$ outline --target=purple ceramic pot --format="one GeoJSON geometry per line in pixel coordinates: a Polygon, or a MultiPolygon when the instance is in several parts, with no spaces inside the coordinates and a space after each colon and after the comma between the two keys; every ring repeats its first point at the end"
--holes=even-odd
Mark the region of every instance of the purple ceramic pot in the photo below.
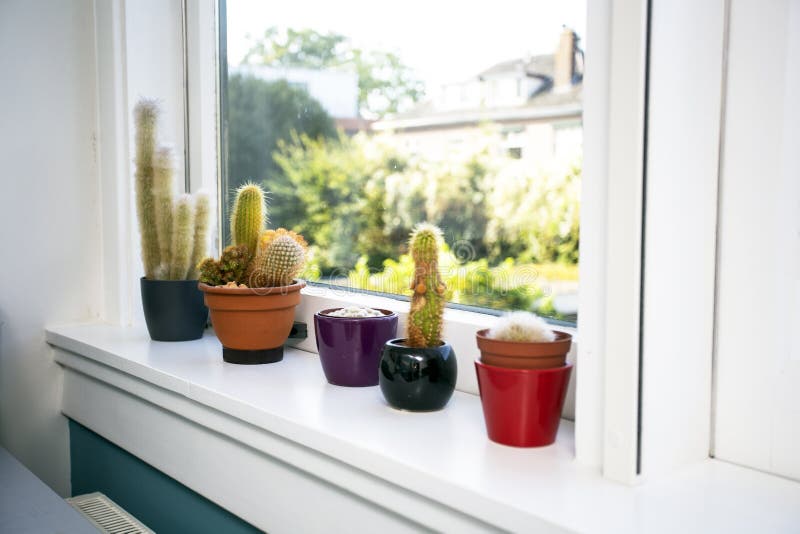
{"type": "Polygon", "coordinates": [[[314,322],[317,347],[324,373],[329,383],[341,386],[355,387],[374,386],[378,384],[381,353],[384,345],[387,341],[396,337],[398,318],[397,314],[388,310],[378,309],[384,316],[360,318],[334,317],[325,315],[339,308],[333,308],[317,312],[314,316],[314,322]]]}

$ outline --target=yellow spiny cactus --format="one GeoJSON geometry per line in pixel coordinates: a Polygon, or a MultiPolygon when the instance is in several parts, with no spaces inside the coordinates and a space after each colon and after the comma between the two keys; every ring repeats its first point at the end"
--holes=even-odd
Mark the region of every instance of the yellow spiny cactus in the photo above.
{"type": "Polygon", "coordinates": [[[265,228],[267,219],[265,194],[262,188],[257,184],[249,183],[240,187],[237,192],[230,220],[231,237],[233,245],[246,245],[251,256],[255,256],[259,237],[265,228]]]}

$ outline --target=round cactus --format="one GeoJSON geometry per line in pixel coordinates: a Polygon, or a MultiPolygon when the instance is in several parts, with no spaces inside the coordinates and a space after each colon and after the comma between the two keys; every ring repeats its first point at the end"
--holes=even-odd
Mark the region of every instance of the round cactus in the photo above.
{"type": "Polygon", "coordinates": [[[219,261],[222,283],[234,282],[239,283],[243,281],[245,273],[249,263],[249,251],[245,245],[230,245],[224,249],[219,261]]]}
{"type": "Polygon", "coordinates": [[[412,291],[411,304],[407,326],[407,344],[412,347],[435,347],[442,343],[442,321],[445,302],[445,285],[441,279],[438,267],[438,256],[442,238],[441,230],[432,224],[421,223],[415,227],[410,239],[409,246],[415,265],[415,271],[411,286],[412,291]]]}
{"type": "Polygon", "coordinates": [[[251,257],[255,255],[259,237],[265,228],[266,220],[266,205],[264,192],[260,186],[249,182],[238,189],[231,215],[230,226],[233,245],[246,245],[251,257]]]}
{"type": "Polygon", "coordinates": [[[246,277],[248,285],[252,287],[276,287],[290,285],[302,269],[305,263],[307,246],[305,240],[299,235],[294,232],[283,229],[279,229],[275,231],[270,230],[263,232],[260,238],[257,252],[246,277]]]}
{"type": "Polygon", "coordinates": [[[496,325],[487,332],[487,337],[494,339],[505,341],[534,343],[551,342],[555,340],[556,336],[552,328],[541,318],[529,312],[521,311],[511,312],[498,319],[496,325]]]}

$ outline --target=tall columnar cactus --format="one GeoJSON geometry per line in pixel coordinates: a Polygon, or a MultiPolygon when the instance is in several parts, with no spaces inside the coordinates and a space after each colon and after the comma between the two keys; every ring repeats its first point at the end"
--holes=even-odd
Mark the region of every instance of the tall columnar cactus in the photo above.
{"type": "Polygon", "coordinates": [[[437,227],[424,222],[415,227],[410,239],[409,246],[415,265],[415,271],[411,286],[413,292],[407,327],[407,345],[418,348],[438,346],[442,340],[442,320],[445,301],[445,285],[441,279],[438,267],[438,256],[442,237],[441,230],[437,227]]]}
{"type": "Polygon", "coordinates": [[[191,267],[190,271],[188,275],[188,279],[197,279],[199,274],[197,266],[206,254],[210,213],[210,201],[208,195],[203,193],[197,193],[195,197],[194,236],[194,241],[192,250],[191,267]]]}
{"type": "Polygon", "coordinates": [[[171,158],[171,151],[165,147],[159,147],[155,153],[154,164],[154,174],[153,193],[155,205],[155,226],[158,238],[160,262],[157,278],[171,278],[171,249],[173,245],[172,233],[174,196],[173,191],[173,170],[171,158]]]}
{"type": "Polygon", "coordinates": [[[198,263],[205,253],[209,221],[209,198],[204,195],[197,195],[194,202],[189,194],[175,202],[174,196],[172,155],[167,147],[156,148],[159,109],[155,100],[141,99],[134,109],[134,117],[136,129],[136,169],[135,176],[137,209],[142,249],[142,259],[146,278],[179,280],[198,276],[198,263]]]}
{"type": "Polygon", "coordinates": [[[230,220],[231,236],[233,244],[247,246],[251,258],[256,253],[259,237],[265,229],[266,221],[266,209],[265,194],[261,187],[255,184],[250,183],[244,185],[238,189],[230,220]]]}
{"type": "Polygon", "coordinates": [[[281,228],[275,231],[267,230],[260,236],[256,254],[247,272],[246,283],[251,287],[276,287],[290,285],[305,265],[307,245],[303,237],[293,232],[281,228]]]}
{"type": "Polygon", "coordinates": [[[159,243],[156,219],[156,206],[154,194],[154,166],[158,112],[156,101],[142,99],[136,106],[134,112],[136,135],[135,175],[137,212],[141,239],[142,259],[146,278],[151,279],[155,278],[161,263],[159,243]]]}
{"type": "Polygon", "coordinates": [[[172,260],[170,264],[169,279],[176,280],[182,280],[186,278],[191,266],[191,260],[193,240],[192,238],[194,229],[194,210],[191,195],[182,195],[177,201],[175,205],[175,210],[173,223],[171,256],[172,260]]]}

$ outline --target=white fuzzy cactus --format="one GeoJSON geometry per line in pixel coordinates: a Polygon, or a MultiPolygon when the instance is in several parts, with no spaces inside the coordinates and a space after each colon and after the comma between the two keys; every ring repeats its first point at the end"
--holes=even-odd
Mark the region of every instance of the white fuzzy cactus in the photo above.
{"type": "Polygon", "coordinates": [[[556,337],[555,333],[544,320],[532,313],[521,311],[507,313],[499,319],[495,326],[488,331],[487,336],[488,338],[504,341],[537,343],[554,341],[556,337]]]}

